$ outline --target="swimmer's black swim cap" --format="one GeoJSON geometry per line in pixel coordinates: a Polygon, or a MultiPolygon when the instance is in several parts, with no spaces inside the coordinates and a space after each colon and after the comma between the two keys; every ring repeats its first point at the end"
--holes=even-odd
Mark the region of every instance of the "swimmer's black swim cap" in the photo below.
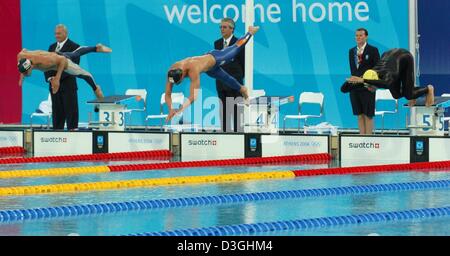
{"type": "Polygon", "coordinates": [[[31,67],[31,61],[27,59],[23,58],[19,60],[18,65],[18,69],[20,73],[24,73],[30,69],[31,67]]]}
{"type": "Polygon", "coordinates": [[[168,72],[168,79],[170,83],[176,84],[180,84],[183,73],[181,69],[173,69],[168,72]]]}

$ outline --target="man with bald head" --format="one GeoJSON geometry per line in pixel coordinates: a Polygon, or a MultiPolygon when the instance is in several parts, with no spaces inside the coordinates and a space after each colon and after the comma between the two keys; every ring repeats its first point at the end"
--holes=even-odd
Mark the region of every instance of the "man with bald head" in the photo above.
{"type": "MultiPolygon", "coordinates": [[[[47,71],[45,74],[45,79],[48,83],[52,101],[52,111],[53,129],[64,129],[64,124],[67,123],[67,130],[74,130],[78,128],[79,113],[78,109],[77,86],[76,77],[63,72],[61,76],[59,90],[54,94],[52,93],[51,80],[56,75],[56,71],[47,71]]],[[[55,27],[55,36],[56,42],[51,45],[48,50],[50,52],[72,52],[79,48],[79,45],[68,38],[68,31],[65,25],[60,24],[55,27]]],[[[79,64],[81,58],[77,58],[73,60],[74,63],[79,64]]]]}

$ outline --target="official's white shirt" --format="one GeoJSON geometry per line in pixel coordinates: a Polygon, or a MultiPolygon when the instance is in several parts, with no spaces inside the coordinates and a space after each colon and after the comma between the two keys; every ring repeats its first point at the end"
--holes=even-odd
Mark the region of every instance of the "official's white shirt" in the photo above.
{"type": "Polygon", "coordinates": [[[357,55],[359,55],[363,54],[364,51],[366,46],[367,46],[367,42],[361,47],[357,46],[357,55]]]}
{"type": "MultiPolygon", "coordinates": [[[[57,45],[55,49],[55,52],[59,52],[63,47],[66,42],[67,42],[68,38],[68,37],[62,42],[57,42],[57,45]]],[[[49,77],[47,80],[47,82],[50,82],[51,81],[53,77],[49,77]]]]}
{"type": "Polygon", "coordinates": [[[230,47],[231,38],[232,40],[233,36],[232,34],[229,38],[224,38],[223,41],[224,48],[228,47],[229,45],[230,47]]]}
{"type": "Polygon", "coordinates": [[[62,49],[65,43],[67,42],[68,38],[68,37],[62,42],[57,42],[57,45],[55,51],[58,52],[62,49]]]}

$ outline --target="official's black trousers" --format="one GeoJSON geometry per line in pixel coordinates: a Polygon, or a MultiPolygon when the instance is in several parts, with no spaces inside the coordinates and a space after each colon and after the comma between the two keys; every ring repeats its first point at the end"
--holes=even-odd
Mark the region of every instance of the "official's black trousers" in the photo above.
{"type": "Polygon", "coordinates": [[[230,100],[228,101],[237,102],[237,98],[242,97],[241,93],[230,88],[225,86],[217,86],[217,90],[218,96],[222,103],[220,111],[222,132],[237,132],[238,121],[238,107],[236,103],[231,106],[227,106],[227,96],[230,100]],[[233,127],[231,127],[230,123],[233,119],[233,127]]]}
{"type": "Polygon", "coordinates": [[[78,128],[79,116],[77,92],[77,87],[73,88],[72,86],[68,86],[62,90],[61,89],[55,94],[51,93],[52,103],[52,113],[53,129],[58,130],[62,130],[67,121],[67,129],[70,130],[78,128]]]}

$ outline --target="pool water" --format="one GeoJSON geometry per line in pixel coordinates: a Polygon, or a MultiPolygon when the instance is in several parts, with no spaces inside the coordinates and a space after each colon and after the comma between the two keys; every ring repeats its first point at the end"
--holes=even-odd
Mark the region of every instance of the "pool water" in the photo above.
{"type": "MultiPolygon", "coordinates": [[[[450,205],[450,188],[370,193],[346,195],[258,201],[168,208],[79,216],[20,221],[0,223],[0,235],[6,236],[25,235],[41,236],[46,235],[65,236],[71,234],[78,234],[84,236],[99,236],[122,235],[193,228],[292,220],[415,209],[445,207],[450,205]]],[[[209,184],[158,187],[57,194],[0,197],[0,210],[24,209],[73,205],[163,199],[278,191],[363,185],[442,180],[450,180],[450,172],[396,172],[394,173],[321,176],[276,180],[263,180],[209,184]]],[[[194,168],[94,174],[71,176],[10,179],[0,179],[0,187],[105,181],[167,177],[210,175],[221,174],[326,168],[338,165],[336,161],[329,164],[311,165],[296,165],[194,168]]],[[[273,235],[292,236],[315,235],[380,235],[384,236],[399,235],[433,235],[446,236],[450,235],[450,217],[437,217],[404,221],[323,227],[299,231],[292,230],[284,232],[258,233],[254,235],[273,235]]],[[[13,165],[1,165],[0,170],[10,170],[114,164],[135,164],[139,161],[110,163],[97,162],[13,165]]]]}

